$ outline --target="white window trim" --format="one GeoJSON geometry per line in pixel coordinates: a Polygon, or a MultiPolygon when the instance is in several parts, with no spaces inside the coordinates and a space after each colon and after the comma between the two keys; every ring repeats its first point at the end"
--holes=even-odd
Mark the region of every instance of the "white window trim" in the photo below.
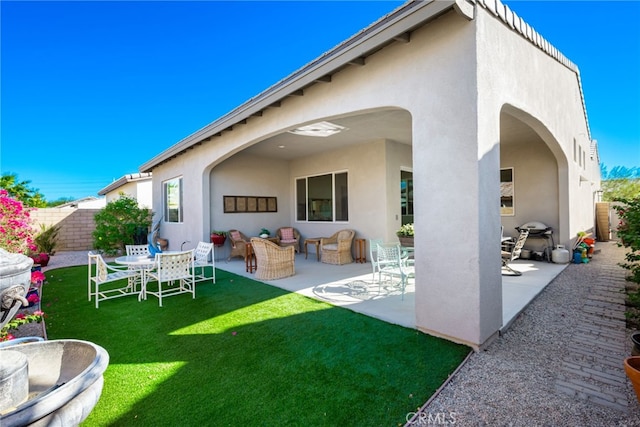
{"type": "MultiPolygon", "coordinates": [[[[295,223],[305,223],[320,224],[324,223],[335,224],[348,224],[350,220],[336,220],[336,198],[335,175],[345,173],[347,176],[347,182],[349,182],[349,170],[337,170],[326,172],[299,176],[294,178],[294,188],[296,189],[295,193],[294,206],[296,206],[295,219],[295,223]],[[332,175],[332,186],[331,190],[332,196],[332,221],[309,220],[308,209],[308,200],[309,184],[308,179],[310,178],[323,176],[326,175],[332,175]],[[298,219],[298,215],[297,208],[298,204],[297,183],[301,178],[305,180],[305,220],[298,219]]],[[[348,195],[347,202],[348,213],[350,210],[350,198],[348,195]]]]}
{"type": "Polygon", "coordinates": [[[162,197],[163,221],[166,223],[179,224],[184,222],[184,216],[183,195],[184,191],[183,187],[184,183],[183,176],[177,176],[166,180],[162,182],[162,197]],[[167,188],[167,184],[171,182],[171,181],[179,181],[178,220],[176,221],[169,221],[168,215],[169,207],[167,206],[168,200],[167,188]]]}

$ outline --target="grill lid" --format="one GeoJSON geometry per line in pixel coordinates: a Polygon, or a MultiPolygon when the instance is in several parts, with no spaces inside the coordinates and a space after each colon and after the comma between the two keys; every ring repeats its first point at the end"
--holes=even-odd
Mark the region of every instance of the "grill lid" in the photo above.
{"type": "Polygon", "coordinates": [[[519,231],[527,229],[532,234],[538,234],[549,232],[553,229],[542,222],[536,221],[532,221],[524,224],[519,227],[515,227],[519,231]]]}

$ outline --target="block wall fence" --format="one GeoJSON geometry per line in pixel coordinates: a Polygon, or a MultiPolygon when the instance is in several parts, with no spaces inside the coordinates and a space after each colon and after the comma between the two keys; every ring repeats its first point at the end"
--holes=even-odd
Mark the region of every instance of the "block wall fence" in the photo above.
{"type": "Polygon", "coordinates": [[[40,231],[40,223],[49,226],[58,224],[60,228],[55,249],[57,251],[90,251],[93,247],[93,239],[92,234],[95,229],[94,215],[100,211],[100,209],[49,208],[39,208],[31,211],[30,215],[36,230],[40,231]]]}

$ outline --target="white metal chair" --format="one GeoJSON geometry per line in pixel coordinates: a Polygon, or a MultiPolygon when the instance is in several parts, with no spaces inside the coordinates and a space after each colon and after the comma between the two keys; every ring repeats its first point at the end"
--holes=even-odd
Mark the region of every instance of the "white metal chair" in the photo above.
{"type": "Polygon", "coordinates": [[[502,268],[505,269],[513,275],[518,276],[522,275],[522,272],[515,270],[509,266],[509,263],[515,260],[520,257],[521,252],[526,240],[529,234],[529,230],[525,229],[521,229],[519,236],[515,242],[511,241],[510,243],[509,241],[502,243],[505,245],[507,250],[501,250],[502,264],[502,268]]]}
{"type": "Polygon", "coordinates": [[[415,268],[413,264],[410,264],[399,243],[397,244],[377,244],[377,260],[379,272],[379,284],[382,285],[382,275],[400,278],[400,286],[402,294],[402,299],[404,299],[404,295],[409,278],[415,278],[415,268]]]}
{"type": "Polygon", "coordinates": [[[130,295],[138,294],[137,290],[133,283],[142,283],[142,277],[141,270],[133,270],[126,267],[117,267],[108,265],[100,254],[88,252],[88,300],[91,301],[92,297],[95,299],[95,307],[99,309],[99,302],[105,300],[130,295]],[[118,281],[124,281],[120,284],[117,284],[118,281]]]}
{"type": "Polygon", "coordinates": [[[148,245],[126,245],[125,247],[126,251],[126,255],[150,255],[148,245]]]}
{"type": "Polygon", "coordinates": [[[143,284],[139,299],[146,299],[148,294],[156,296],[159,300],[159,306],[162,307],[162,298],[170,296],[185,293],[191,293],[195,300],[194,252],[192,249],[188,251],[174,252],[164,252],[155,254],[155,265],[153,270],[144,271],[143,284]],[[149,290],[149,281],[157,281],[157,289],[149,290]]]}
{"type": "MultiPolygon", "coordinates": [[[[142,269],[149,269],[153,267],[154,260],[150,253],[148,245],[125,245],[126,255],[129,256],[149,256],[149,265],[142,267],[142,269]]],[[[131,278],[129,279],[131,284],[137,289],[138,285],[141,285],[142,279],[141,275],[137,279],[131,278]]],[[[136,270],[141,270],[140,266],[129,266],[129,269],[136,270]]]]}
{"type": "Polygon", "coordinates": [[[211,280],[214,285],[215,283],[215,269],[214,248],[214,244],[200,241],[194,251],[194,269],[195,267],[194,278],[195,282],[211,280]],[[207,267],[211,267],[212,273],[210,278],[206,274],[207,267]]]}
{"type": "Polygon", "coordinates": [[[369,246],[370,258],[372,266],[372,280],[375,281],[376,272],[379,272],[377,258],[377,249],[378,245],[383,245],[383,239],[369,239],[369,246]]]}

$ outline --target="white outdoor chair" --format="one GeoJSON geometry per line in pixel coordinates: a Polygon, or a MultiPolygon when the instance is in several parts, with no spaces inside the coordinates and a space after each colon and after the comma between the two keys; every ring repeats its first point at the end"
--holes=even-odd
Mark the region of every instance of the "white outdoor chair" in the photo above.
{"type": "Polygon", "coordinates": [[[211,280],[214,285],[215,283],[215,270],[214,247],[214,243],[198,242],[198,244],[194,252],[194,266],[195,270],[194,275],[195,282],[211,280]],[[206,268],[211,266],[212,272],[211,277],[206,276],[206,268]]]}
{"type": "Polygon", "coordinates": [[[95,299],[95,307],[99,309],[99,302],[105,300],[130,295],[138,294],[134,283],[142,283],[142,277],[141,270],[133,270],[126,267],[119,267],[108,265],[100,254],[88,252],[88,300],[91,301],[92,297],[95,299]],[[121,284],[116,282],[122,281],[121,284]]]}
{"type": "MultiPolygon", "coordinates": [[[[153,267],[153,257],[151,257],[148,245],[125,245],[126,255],[129,256],[149,256],[149,265],[142,267],[142,269],[149,269],[153,267]]],[[[135,281],[132,277],[129,282],[137,289],[137,285],[141,285],[142,278],[140,275],[135,281]]],[[[141,270],[140,266],[129,266],[129,269],[136,270],[141,270]]]]}
{"type": "Polygon", "coordinates": [[[382,285],[382,275],[390,277],[396,277],[400,278],[400,287],[403,300],[407,284],[410,278],[415,278],[415,268],[413,264],[409,262],[399,243],[397,244],[378,244],[377,249],[377,260],[379,272],[379,284],[382,285]]]}
{"type": "Polygon", "coordinates": [[[379,273],[377,258],[377,246],[383,244],[383,239],[369,239],[369,246],[370,258],[372,266],[372,281],[375,281],[375,276],[378,271],[379,273]]]}
{"type": "Polygon", "coordinates": [[[158,297],[159,301],[159,306],[162,307],[162,298],[170,296],[185,293],[191,293],[195,300],[194,252],[193,250],[178,252],[164,252],[155,254],[155,266],[153,270],[147,270],[144,274],[142,290],[138,299],[146,299],[148,294],[158,297]],[[157,282],[157,289],[150,291],[148,286],[151,281],[157,282]]]}
{"type": "Polygon", "coordinates": [[[125,247],[126,251],[126,255],[130,256],[137,255],[150,255],[148,245],[126,245],[125,247]]]}

